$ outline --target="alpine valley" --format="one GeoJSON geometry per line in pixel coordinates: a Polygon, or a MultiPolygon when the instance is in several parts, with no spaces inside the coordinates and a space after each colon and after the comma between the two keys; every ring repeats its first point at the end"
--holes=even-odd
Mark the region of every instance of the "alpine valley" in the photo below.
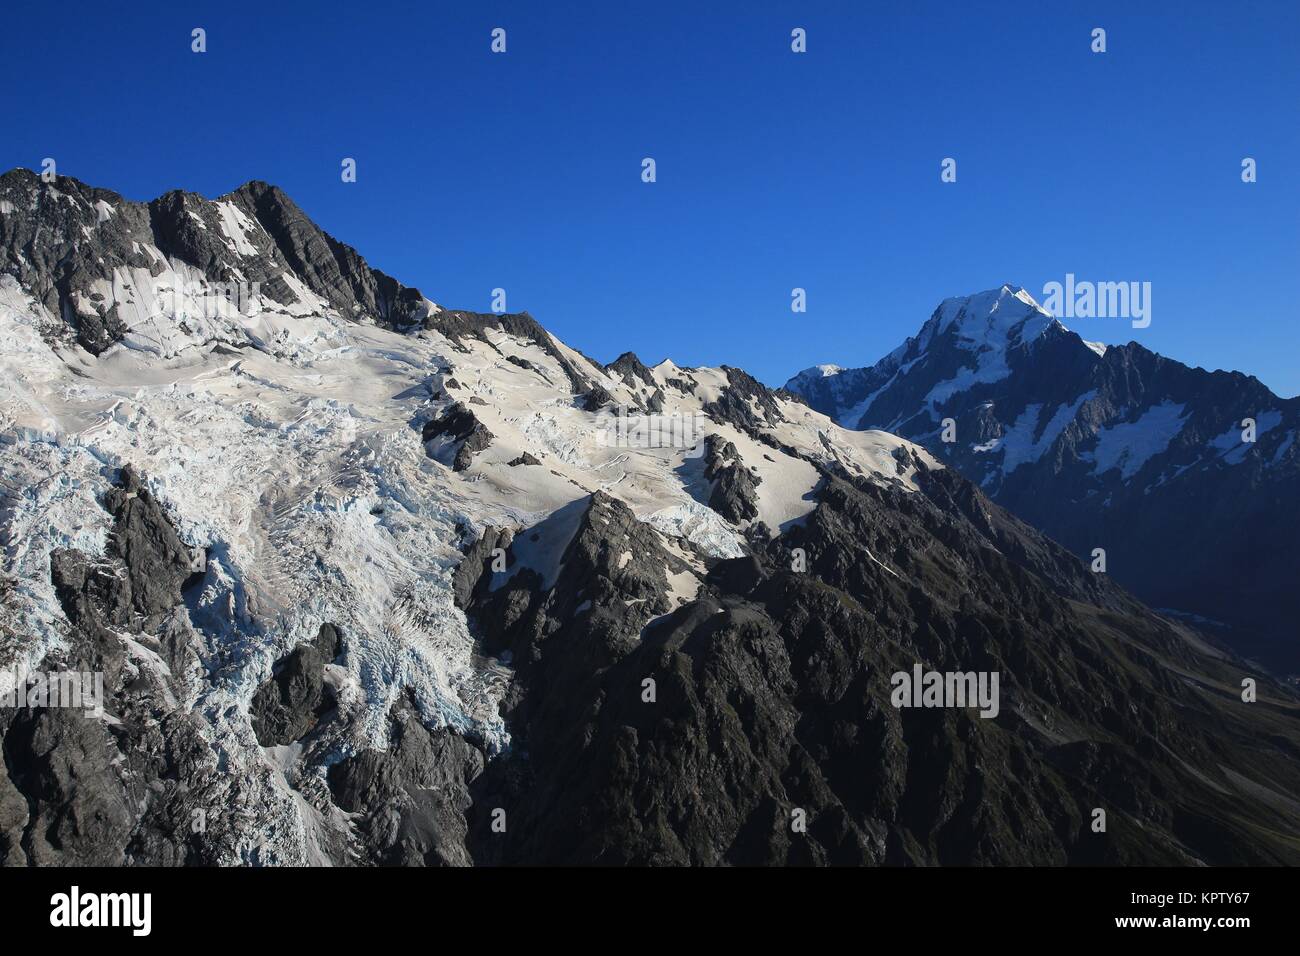
{"type": "Polygon", "coordinates": [[[1274,648],[1298,598],[1276,589],[1295,530],[1294,490],[1296,409],[1246,377],[1190,371],[1134,346],[1094,350],[1011,289],[944,304],[919,336],[871,370],[802,376],[772,391],[739,369],[646,365],[629,353],[604,366],[554,337],[530,315],[457,312],[384,274],[318,227],[278,188],[254,181],[216,200],[176,191],[144,204],[77,181],[11,170],[0,187],[0,697],[26,672],[102,674],[102,710],[35,704],[0,708],[0,861],[10,865],[953,864],[1300,864],[1300,703],[1293,690],[1192,624],[1190,613],[1216,618],[1274,648]],[[892,702],[892,675],[968,675],[971,694],[939,693],[892,702]],[[651,442],[616,424],[658,416],[692,424],[694,441],[651,442]],[[942,417],[956,418],[959,442],[946,448],[932,439],[942,417]],[[1107,548],[1111,573],[1093,573],[1086,557],[1093,545],[1107,548]],[[1260,438],[1243,449],[1235,423],[1253,414],[1260,438]]]}

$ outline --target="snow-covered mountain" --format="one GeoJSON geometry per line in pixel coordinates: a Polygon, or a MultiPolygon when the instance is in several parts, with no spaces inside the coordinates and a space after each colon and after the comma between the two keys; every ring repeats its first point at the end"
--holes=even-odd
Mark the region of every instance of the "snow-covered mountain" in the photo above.
{"type": "Polygon", "coordinates": [[[1153,606],[1188,616],[1237,649],[1291,672],[1300,670],[1300,645],[1293,626],[1300,617],[1300,594],[1292,585],[1300,555],[1300,453],[1300,399],[1280,399],[1252,376],[1194,369],[1151,352],[1138,344],[1108,345],[1085,341],[1046,312],[1022,289],[1006,286],[976,295],[945,300],[916,335],[871,367],[852,369],[824,365],[799,373],[785,387],[848,428],[882,428],[919,442],[975,482],[993,499],[1087,559],[1097,547],[1105,550],[1107,571],[1153,606]]]}
{"type": "MultiPolygon", "coordinates": [[[[1254,711],[1233,700],[1243,666],[1208,649],[1192,631],[1153,613],[995,505],[919,445],[885,432],[851,430],[734,368],[647,367],[631,353],[603,366],[552,336],[527,314],[478,314],[446,309],[382,273],[318,228],[277,188],[253,182],[217,200],[176,192],[144,205],[63,176],[51,183],[19,169],[0,178],[0,695],[12,692],[18,670],[103,674],[103,714],[50,706],[0,707],[0,863],[143,863],[892,862],[1295,861],[1300,818],[1278,795],[1300,786],[1300,719],[1275,715],[1263,744],[1254,711]],[[996,720],[962,709],[911,711],[891,706],[889,673],[920,666],[1000,672],[1003,697],[996,720]],[[1100,805],[1129,825],[1096,840],[1086,821],[1100,805]],[[813,820],[806,834],[791,836],[791,807],[813,820]],[[1251,775],[1262,746],[1272,776],[1251,775]]],[[[1282,700],[1290,691],[1259,676],[1262,692],[1282,700]]]]}

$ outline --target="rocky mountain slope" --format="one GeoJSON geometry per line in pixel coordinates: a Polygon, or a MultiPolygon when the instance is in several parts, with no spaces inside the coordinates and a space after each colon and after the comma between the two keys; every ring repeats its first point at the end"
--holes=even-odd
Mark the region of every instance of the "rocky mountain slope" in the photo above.
{"type": "Polygon", "coordinates": [[[1001,504],[1088,560],[1097,547],[1105,551],[1107,572],[1153,606],[1195,622],[1218,640],[1285,673],[1300,672],[1300,646],[1294,626],[1300,618],[1300,596],[1293,584],[1300,553],[1300,452],[1300,399],[1281,399],[1252,377],[1234,372],[1206,372],[1157,355],[1135,343],[1108,345],[1086,342],[1040,308],[1023,289],[1003,288],[943,302],[916,336],[870,368],[819,367],[799,373],[785,387],[848,428],[883,428],[923,444],[1001,504]]]}
{"type": "Polygon", "coordinates": [[[630,353],[604,367],[554,338],[529,316],[452,312],[371,269],[356,252],[321,233],[278,189],[254,183],[216,201],[178,192],[144,205],[63,177],[49,184],[18,170],[0,178],[0,695],[12,691],[18,670],[103,674],[102,713],[39,702],[0,707],[0,859],[7,864],[990,863],[1297,863],[1300,854],[1300,711],[1289,690],[1204,644],[1195,631],[1155,613],[1000,507],[918,445],[884,432],[850,430],[736,369],[646,365],[630,353]],[[913,670],[998,675],[997,706],[897,707],[891,678],[913,670]],[[1243,701],[1242,680],[1257,681],[1257,700],[1243,701]]]}

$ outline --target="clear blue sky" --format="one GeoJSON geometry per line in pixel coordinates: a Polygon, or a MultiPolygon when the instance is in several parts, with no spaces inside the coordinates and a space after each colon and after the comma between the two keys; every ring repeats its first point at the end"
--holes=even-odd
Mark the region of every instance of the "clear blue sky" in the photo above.
{"type": "Polygon", "coordinates": [[[0,166],[37,168],[50,155],[62,172],[143,200],[177,186],[214,197],[253,177],[282,185],[315,220],[377,265],[444,305],[488,311],[494,286],[574,346],[605,362],[629,348],[648,361],[741,365],[773,385],[811,363],[869,364],[918,329],[941,298],[1016,282],[1038,296],[1044,283],[1074,272],[1080,279],[1152,281],[1153,325],[1142,331],[1117,318],[1068,321],[1088,339],[1140,342],[1189,364],[1247,370],[1287,397],[1300,391],[1296,295],[1300,265],[1300,3],[742,3],[329,3],[7,4],[0,34],[0,89],[4,89],[0,166]],[[807,288],[808,314],[789,311],[793,286],[807,288]],[[790,52],[792,27],[807,28],[808,54],[790,52]],[[358,159],[358,183],[340,182],[341,158],[358,159]],[[190,29],[207,29],[208,53],[190,53],[190,29]],[[489,32],[505,27],[509,52],[491,55],[489,32]],[[942,158],[958,159],[958,183],[940,183],[942,158]],[[1258,183],[1240,182],[1242,157],[1258,160],[1258,183]],[[1090,53],[1090,30],[1106,28],[1108,52],[1090,53]],[[642,184],[640,161],[655,157],[659,182],[642,184]]]}

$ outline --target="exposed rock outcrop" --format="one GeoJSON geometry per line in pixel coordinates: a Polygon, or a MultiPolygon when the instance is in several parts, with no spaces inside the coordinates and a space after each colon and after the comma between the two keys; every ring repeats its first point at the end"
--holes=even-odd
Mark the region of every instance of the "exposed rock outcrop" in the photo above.
{"type": "Polygon", "coordinates": [[[612,404],[615,400],[611,394],[602,386],[596,385],[582,399],[581,406],[585,411],[595,412],[608,405],[612,404]]]}
{"type": "Polygon", "coordinates": [[[708,435],[705,441],[705,478],[712,483],[708,501],[710,507],[732,523],[739,524],[757,516],[757,488],[761,479],[747,468],[734,444],[715,435],[708,435]]]}
{"type": "Polygon", "coordinates": [[[594,363],[582,356],[582,362],[573,359],[555,343],[554,339],[528,312],[514,313],[480,313],[457,310],[442,310],[425,319],[425,326],[439,332],[457,343],[466,338],[474,338],[491,344],[486,332],[493,329],[535,345],[556,361],[564,372],[574,393],[587,392],[592,384],[591,370],[595,369],[594,363]]]}
{"type": "Polygon", "coordinates": [[[429,731],[420,721],[414,704],[404,699],[395,703],[390,713],[390,746],[386,751],[368,750],[329,766],[327,778],[336,805],[357,818],[355,824],[364,836],[365,862],[382,865],[421,865],[468,866],[473,862],[467,848],[468,823],[466,815],[471,806],[470,785],[483,772],[484,756],[479,748],[451,730],[429,731]]]}
{"type": "Polygon", "coordinates": [[[439,458],[449,457],[453,471],[462,471],[469,467],[475,454],[489,447],[494,437],[493,433],[483,425],[466,405],[455,401],[439,416],[425,423],[422,429],[422,439],[426,444],[433,443],[436,447],[430,452],[439,458]],[[454,449],[448,456],[442,449],[454,449]]]}
{"type": "Polygon", "coordinates": [[[334,705],[333,692],[325,680],[325,667],[337,657],[342,648],[342,638],[334,624],[321,624],[316,640],[299,646],[275,664],[272,678],[259,687],[250,705],[250,720],[259,742],[264,746],[286,745],[305,737],[334,705]]]}

